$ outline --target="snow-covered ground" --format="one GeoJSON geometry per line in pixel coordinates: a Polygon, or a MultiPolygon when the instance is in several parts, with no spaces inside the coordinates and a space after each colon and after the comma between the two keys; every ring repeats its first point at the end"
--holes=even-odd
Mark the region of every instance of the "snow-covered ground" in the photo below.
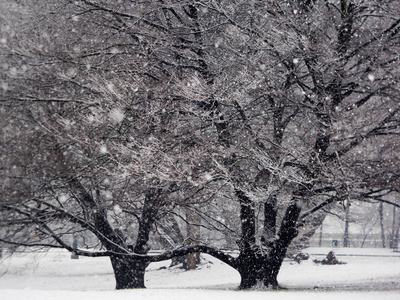
{"type": "Polygon", "coordinates": [[[146,275],[146,289],[116,291],[112,270],[108,258],[91,258],[81,257],[77,260],[70,259],[70,254],[62,251],[51,251],[46,254],[21,254],[2,261],[0,265],[0,299],[39,299],[43,300],[52,299],[62,300],[67,299],[94,299],[99,300],[148,299],[201,300],[228,299],[233,300],[250,299],[287,299],[294,296],[299,300],[306,299],[311,300],[322,297],[327,300],[334,299],[400,299],[400,254],[387,249],[334,249],[338,259],[348,264],[330,266],[313,264],[312,259],[321,259],[332,249],[324,248],[311,248],[304,251],[310,253],[312,258],[299,264],[285,260],[279,276],[279,283],[289,289],[280,291],[237,291],[240,279],[236,271],[208,255],[203,255],[203,264],[198,270],[186,271],[176,268],[166,269],[160,267],[169,266],[169,262],[151,264],[146,275]]]}

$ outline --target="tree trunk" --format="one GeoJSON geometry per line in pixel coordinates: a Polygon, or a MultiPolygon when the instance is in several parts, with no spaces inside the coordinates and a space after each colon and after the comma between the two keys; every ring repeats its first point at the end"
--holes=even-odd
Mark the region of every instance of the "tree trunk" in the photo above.
{"type": "Polygon", "coordinates": [[[319,247],[322,247],[322,243],[323,231],[323,223],[321,223],[319,237],[319,244],[318,242],[319,247]]]}
{"type": "MultiPolygon", "coordinates": [[[[189,245],[195,245],[197,244],[200,237],[199,228],[198,226],[200,222],[198,215],[196,215],[193,211],[187,210],[186,214],[187,224],[187,237],[189,241],[189,245]]],[[[191,253],[186,255],[184,260],[183,263],[183,268],[187,270],[191,270],[195,269],[200,262],[200,253],[191,253]]]]}
{"type": "Polygon", "coordinates": [[[145,288],[144,280],[145,270],[149,263],[140,260],[123,257],[110,257],[115,277],[116,283],[116,289],[126,289],[141,288],[145,288]]]}
{"type": "Polygon", "coordinates": [[[277,200],[276,195],[271,195],[268,200],[264,203],[264,219],[263,234],[261,240],[264,246],[269,247],[271,247],[273,242],[276,237],[276,227],[277,209],[276,204],[277,206],[277,200]]]}
{"type": "MultiPolygon", "coordinates": [[[[289,245],[297,233],[296,224],[298,218],[301,210],[301,205],[294,200],[294,203],[288,206],[277,236],[273,242],[268,253],[259,246],[252,242],[254,237],[253,228],[247,219],[242,221],[242,239],[240,245],[240,254],[238,258],[238,262],[237,269],[241,277],[240,289],[249,289],[259,285],[269,288],[276,289],[280,289],[277,279],[278,274],[289,245]]],[[[241,199],[242,217],[247,215],[251,221],[252,212],[251,206],[242,205],[247,203],[246,198],[243,194],[238,194],[241,199]]]]}
{"type": "Polygon", "coordinates": [[[395,232],[397,231],[395,230],[396,224],[396,208],[397,207],[393,206],[392,223],[392,225],[390,237],[390,248],[393,249],[394,247],[395,232]]]}
{"type": "Polygon", "coordinates": [[[183,265],[182,265],[185,270],[195,270],[198,265],[200,261],[200,253],[196,252],[198,253],[191,253],[186,255],[182,261],[183,265]]]}
{"type": "Polygon", "coordinates": [[[393,217],[392,228],[390,244],[390,248],[392,249],[396,249],[398,248],[399,236],[400,218],[397,218],[396,209],[395,205],[393,208],[393,217]]]}
{"type": "Polygon", "coordinates": [[[249,251],[246,253],[241,253],[239,259],[240,263],[238,265],[238,271],[241,277],[241,280],[239,288],[242,289],[249,289],[254,287],[261,283],[263,279],[263,273],[264,265],[262,259],[255,254],[254,251],[249,251]]]}
{"type": "Polygon", "coordinates": [[[284,259],[289,246],[293,239],[297,236],[298,232],[296,228],[297,221],[299,217],[301,210],[301,204],[299,200],[293,199],[293,203],[289,205],[282,220],[278,234],[272,248],[269,253],[267,258],[264,263],[264,285],[269,288],[278,289],[279,287],[277,279],[278,274],[284,259]]]}
{"type": "MultiPolygon", "coordinates": [[[[269,258],[265,256],[259,255],[257,249],[251,253],[245,254],[241,254],[240,261],[238,267],[238,271],[241,277],[241,280],[239,288],[242,289],[248,289],[253,288],[258,286],[263,287],[274,289],[280,289],[277,278],[283,259],[281,259],[281,256],[277,257],[269,258]]],[[[286,252],[286,249],[282,249],[281,248],[282,252],[286,252]]]]}
{"type": "Polygon", "coordinates": [[[385,248],[386,248],[385,233],[383,219],[383,203],[381,202],[380,201],[379,208],[380,225],[381,233],[382,247],[385,248]]]}
{"type": "Polygon", "coordinates": [[[349,248],[349,214],[350,204],[349,200],[347,200],[345,206],[345,228],[343,242],[343,247],[347,248],[348,246],[349,248]]]}
{"type": "Polygon", "coordinates": [[[281,288],[280,287],[278,283],[277,277],[282,263],[284,261],[279,261],[275,259],[272,259],[265,264],[265,269],[266,269],[263,281],[264,286],[268,288],[277,289],[281,288]]]}
{"type": "Polygon", "coordinates": [[[241,280],[240,284],[239,289],[244,290],[252,288],[257,286],[257,284],[261,281],[255,273],[250,272],[249,268],[246,269],[246,268],[240,271],[241,280]]]}

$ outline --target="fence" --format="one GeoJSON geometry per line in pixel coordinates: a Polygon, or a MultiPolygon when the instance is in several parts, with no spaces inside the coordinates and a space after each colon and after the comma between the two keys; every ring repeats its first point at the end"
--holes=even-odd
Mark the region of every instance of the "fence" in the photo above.
{"type": "MultiPolygon", "coordinates": [[[[365,248],[383,248],[382,238],[380,234],[370,234],[366,235],[362,234],[349,234],[349,247],[358,248],[364,247],[365,248]]],[[[328,233],[322,234],[322,238],[320,238],[320,233],[316,233],[310,240],[310,247],[343,247],[343,241],[344,237],[343,234],[337,233],[328,233]]],[[[388,235],[385,239],[386,248],[390,246],[390,238],[388,235]]]]}

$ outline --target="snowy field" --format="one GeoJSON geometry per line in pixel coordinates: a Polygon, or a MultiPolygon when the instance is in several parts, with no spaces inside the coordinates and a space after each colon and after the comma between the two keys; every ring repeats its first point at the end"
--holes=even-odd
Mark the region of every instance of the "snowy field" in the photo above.
{"type": "Polygon", "coordinates": [[[336,249],[337,259],[347,264],[331,266],[316,265],[310,260],[323,258],[331,249],[325,248],[311,248],[306,250],[311,256],[309,260],[299,264],[289,261],[285,261],[278,278],[281,285],[289,289],[278,291],[257,290],[247,291],[237,291],[240,279],[236,271],[208,255],[203,255],[203,263],[199,269],[192,271],[185,271],[177,268],[165,269],[169,262],[151,264],[146,275],[146,289],[116,291],[112,270],[108,258],[91,258],[81,257],[77,260],[72,260],[69,253],[61,251],[51,251],[46,254],[21,254],[2,261],[0,265],[0,299],[14,300],[21,299],[39,300],[55,299],[59,300],[70,299],[122,300],[127,299],[141,299],[208,300],[225,299],[234,300],[249,299],[253,300],[264,299],[323,299],[363,299],[400,299],[400,254],[387,249],[336,249]]]}

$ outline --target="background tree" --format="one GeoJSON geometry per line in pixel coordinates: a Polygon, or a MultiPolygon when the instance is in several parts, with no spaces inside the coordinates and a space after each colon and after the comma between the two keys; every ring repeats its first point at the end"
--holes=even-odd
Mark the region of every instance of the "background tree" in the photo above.
{"type": "MultiPolygon", "coordinates": [[[[80,254],[110,256],[114,270],[118,288],[144,287],[144,270],[149,263],[139,257],[134,259],[121,255],[133,252],[140,255],[147,254],[149,236],[153,223],[186,198],[200,193],[201,189],[193,185],[185,175],[195,167],[198,174],[196,180],[203,182],[197,156],[204,150],[191,147],[184,138],[188,127],[176,125],[175,108],[171,98],[158,98],[169,82],[157,83],[156,76],[164,76],[152,63],[151,51],[134,36],[127,39],[113,34],[121,28],[114,28],[112,23],[121,24],[111,14],[97,15],[92,19],[79,24],[79,14],[91,14],[93,10],[67,3],[56,3],[45,3],[20,23],[14,19],[9,28],[8,39],[3,48],[4,55],[17,63],[4,66],[6,87],[3,91],[4,114],[9,114],[2,136],[5,140],[3,153],[5,185],[2,206],[2,220],[7,229],[2,241],[27,246],[61,247],[80,254]],[[69,245],[72,236],[92,232],[100,246],[88,245],[99,250],[106,249],[108,253],[81,253],[69,245]],[[119,52],[118,47],[128,47],[130,43],[138,45],[131,53],[119,52]],[[102,29],[100,36],[92,35],[98,28],[99,21],[102,29]],[[146,71],[141,68],[149,63],[149,72],[145,78],[146,71]],[[184,186],[195,187],[183,193],[184,186]],[[178,154],[185,150],[185,161],[178,154]],[[37,17],[41,22],[30,22],[37,17]],[[174,141],[177,135],[181,136],[178,142],[174,141]],[[119,44],[120,37],[126,45],[119,44]],[[132,57],[131,63],[125,63],[132,57]]],[[[5,7],[14,12],[16,20],[20,15],[19,7],[5,7]]],[[[34,4],[28,2],[20,9],[29,8],[34,4]]]]}

